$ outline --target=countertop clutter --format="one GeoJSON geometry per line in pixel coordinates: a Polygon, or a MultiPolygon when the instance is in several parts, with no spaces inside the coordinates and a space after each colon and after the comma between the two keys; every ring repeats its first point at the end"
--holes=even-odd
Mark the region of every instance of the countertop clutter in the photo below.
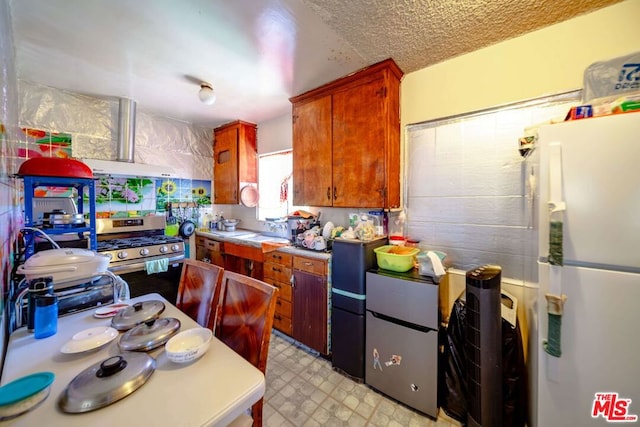
{"type": "MultiPolygon", "coordinates": [[[[88,368],[103,361],[115,359],[121,352],[118,343],[119,339],[108,340],[104,345],[78,353],[65,353],[60,350],[74,335],[92,328],[110,326],[112,319],[94,315],[95,310],[89,310],[58,318],[58,333],[45,339],[37,339],[23,327],[10,335],[2,380],[2,385],[38,372],[50,372],[56,377],[50,387],[50,393],[41,404],[24,414],[11,420],[11,425],[21,426],[50,425],[81,426],[154,425],[225,426],[262,397],[265,390],[264,374],[216,338],[212,338],[207,352],[190,363],[175,363],[169,360],[163,345],[148,352],[126,352],[122,353],[139,356],[149,356],[155,365],[155,370],[140,387],[129,395],[102,408],[79,414],[66,414],[59,407],[59,401],[76,376],[88,368]]],[[[200,327],[195,322],[157,294],[149,294],[126,301],[131,305],[145,301],[162,301],[166,306],[160,318],[176,318],[181,324],[180,332],[200,327]]]]}
{"type": "Polygon", "coordinates": [[[286,239],[264,235],[248,230],[239,229],[235,231],[220,231],[216,230],[206,231],[196,231],[196,235],[225,242],[241,244],[258,248],[263,248],[263,252],[268,252],[272,247],[268,244],[271,244],[279,250],[288,253],[302,255],[307,257],[316,258],[327,260],[331,258],[331,254],[324,252],[297,248],[290,245],[290,241],[286,239]]]}

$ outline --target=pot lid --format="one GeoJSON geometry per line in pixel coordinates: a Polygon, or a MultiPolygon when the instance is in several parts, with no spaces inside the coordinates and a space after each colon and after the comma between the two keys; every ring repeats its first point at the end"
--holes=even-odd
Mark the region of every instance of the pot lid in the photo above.
{"type": "Polygon", "coordinates": [[[54,266],[68,265],[69,264],[75,265],[96,260],[95,256],[104,257],[105,255],[99,254],[90,250],[78,248],[62,248],[60,249],[53,249],[40,251],[28,258],[24,264],[24,268],[30,269],[47,268],[54,266]]]}
{"type": "Polygon", "coordinates": [[[78,374],[69,384],[60,397],[59,404],[61,410],[68,413],[78,413],[87,412],[104,407],[125,397],[132,393],[144,384],[155,370],[156,364],[155,359],[145,353],[126,352],[116,355],[103,360],[91,366],[78,374]]]}
{"type": "Polygon", "coordinates": [[[112,318],[112,326],[120,331],[130,329],[137,325],[156,318],[164,311],[165,307],[164,302],[157,300],[151,300],[136,303],[131,306],[120,311],[112,318]]]}
{"type": "Polygon", "coordinates": [[[176,334],[179,329],[181,324],[179,320],[175,318],[157,318],[138,325],[127,331],[121,338],[119,342],[119,347],[125,351],[148,351],[158,347],[166,343],[172,336],[176,334]]]}

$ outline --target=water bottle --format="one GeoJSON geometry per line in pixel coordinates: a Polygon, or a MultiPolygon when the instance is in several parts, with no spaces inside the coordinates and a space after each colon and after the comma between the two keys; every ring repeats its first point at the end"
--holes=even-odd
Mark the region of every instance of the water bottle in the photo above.
{"type": "Polygon", "coordinates": [[[48,294],[35,297],[35,306],[34,335],[36,339],[45,338],[54,335],[57,331],[58,309],[58,301],[57,296],[48,294]]]}
{"type": "Polygon", "coordinates": [[[28,331],[34,331],[35,308],[36,309],[35,299],[39,296],[53,293],[53,282],[52,277],[43,277],[30,280],[28,286],[28,298],[27,302],[28,306],[27,319],[28,331]]]}

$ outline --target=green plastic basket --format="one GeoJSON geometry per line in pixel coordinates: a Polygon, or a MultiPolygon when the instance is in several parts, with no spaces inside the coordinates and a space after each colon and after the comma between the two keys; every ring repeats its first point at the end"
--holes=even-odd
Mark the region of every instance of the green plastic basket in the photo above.
{"type": "Polygon", "coordinates": [[[405,272],[411,270],[414,266],[415,256],[420,252],[420,248],[403,248],[408,251],[403,254],[388,253],[391,248],[399,248],[395,245],[385,245],[374,249],[376,256],[377,263],[379,268],[399,272],[405,272]]]}

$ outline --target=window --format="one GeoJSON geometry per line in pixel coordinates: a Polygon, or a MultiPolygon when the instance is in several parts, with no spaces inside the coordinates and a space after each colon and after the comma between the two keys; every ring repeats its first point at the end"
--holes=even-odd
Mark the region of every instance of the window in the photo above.
{"type": "Polygon", "coordinates": [[[277,218],[286,216],[292,208],[292,150],[263,154],[258,157],[259,165],[259,176],[258,181],[260,196],[258,207],[258,219],[263,220],[266,218],[277,218]]]}

